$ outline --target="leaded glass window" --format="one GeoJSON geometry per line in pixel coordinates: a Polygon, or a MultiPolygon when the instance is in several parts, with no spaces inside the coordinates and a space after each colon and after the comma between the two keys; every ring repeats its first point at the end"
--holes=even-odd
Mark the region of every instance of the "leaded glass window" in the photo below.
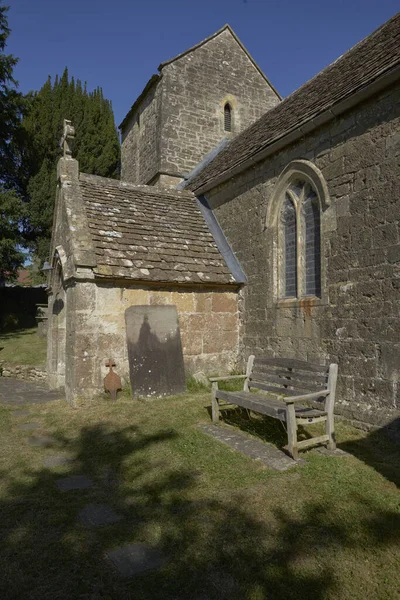
{"type": "Polygon", "coordinates": [[[285,298],[296,298],[308,296],[321,297],[321,244],[320,221],[320,205],[318,197],[311,184],[302,180],[294,180],[287,188],[281,210],[281,224],[280,297],[285,298]]]}
{"type": "Polygon", "coordinates": [[[297,241],[296,209],[289,195],[286,193],[282,214],[284,233],[284,297],[297,297],[297,241]]]}

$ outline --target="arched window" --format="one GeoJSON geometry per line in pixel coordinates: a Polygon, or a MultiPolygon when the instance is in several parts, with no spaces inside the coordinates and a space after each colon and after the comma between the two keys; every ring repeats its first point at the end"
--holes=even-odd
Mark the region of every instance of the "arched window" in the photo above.
{"type": "Polygon", "coordinates": [[[310,182],[297,178],[287,185],[280,212],[280,270],[280,298],[294,298],[312,296],[321,297],[321,245],[320,222],[320,204],[316,191],[310,182]]]}
{"type": "Polygon", "coordinates": [[[232,112],[231,105],[227,102],[224,106],[224,130],[228,132],[232,132],[232,112]]]}

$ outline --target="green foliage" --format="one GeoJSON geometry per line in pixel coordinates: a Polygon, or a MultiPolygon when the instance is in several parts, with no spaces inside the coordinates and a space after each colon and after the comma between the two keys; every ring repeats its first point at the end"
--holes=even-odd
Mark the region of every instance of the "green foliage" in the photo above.
{"type": "Polygon", "coordinates": [[[17,194],[10,191],[13,186],[18,168],[13,141],[18,136],[20,118],[24,103],[21,94],[16,91],[16,82],[13,77],[13,70],[17,62],[16,58],[5,53],[5,48],[10,31],[8,27],[7,14],[8,7],[0,5],[0,280],[9,280],[15,278],[17,270],[23,264],[24,256],[17,246],[22,240],[20,231],[23,214],[23,206],[17,194]]]}
{"type": "Polygon", "coordinates": [[[20,222],[23,211],[22,204],[14,192],[0,189],[0,280],[11,280],[15,278],[18,270],[23,263],[24,259],[24,255],[18,248],[18,244],[22,242],[22,237],[20,229],[20,222]]]}
{"type": "Polygon", "coordinates": [[[79,80],[70,79],[66,68],[60,79],[57,75],[53,83],[50,76],[41,89],[27,100],[29,106],[22,122],[25,142],[24,159],[26,172],[21,179],[21,186],[29,203],[25,232],[27,241],[36,256],[42,261],[47,257],[51,235],[52,222],[56,185],[56,166],[61,153],[59,144],[62,134],[64,118],[71,120],[76,130],[76,137],[73,155],[79,162],[81,171],[106,177],[116,178],[118,174],[120,151],[111,103],[105,99],[100,88],[89,93],[79,80]]]}

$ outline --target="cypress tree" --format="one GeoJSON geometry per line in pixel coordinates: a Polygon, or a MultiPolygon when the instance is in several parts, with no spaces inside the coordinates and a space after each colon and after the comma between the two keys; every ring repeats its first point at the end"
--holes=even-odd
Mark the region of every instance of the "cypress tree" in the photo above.
{"type": "Polygon", "coordinates": [[[29,177],[26,183],[26,196],[28,203],[28,217],[25,230],[27,241],[34,254],[42,260],[47,259],[51,235],[52,221],[56,187],[56,165],[61,153],[59,143],[62,133],[64,119],[70,119],[76,130],[76,138],[74,148],[74,156],[79,162],[81,171],[106,177],[117,178],[120,153],[118,136],[116,131],[111,103],[104,99],[101,88],[88,92],[85,84],[83,88],[81,81],[70,78],[66,67],[61,77],[56,77],[53,84],[50,77],[39,91],[32,98],[29,112],[24,118],[22,124],[29,141],[29,177]]]}
{"type": "Polygon", "coordinates": [[[15,148],[15,141],[18,137],[20,132],[20,119],[24,104],[22,96],[16,89],[16,82],[12,74],[17,61],[14,56],[5,54],[6,43],[10,32],[8,27],[7,12],[8,8],[4,6],[0,0],[0,281],[14,278],[18,269],[23,263],[24,257],[18,246],[21,242],[21,222],[23,215],[23,205],[16,192],[12,190],[18,177],[20,158],[15,148]]]}

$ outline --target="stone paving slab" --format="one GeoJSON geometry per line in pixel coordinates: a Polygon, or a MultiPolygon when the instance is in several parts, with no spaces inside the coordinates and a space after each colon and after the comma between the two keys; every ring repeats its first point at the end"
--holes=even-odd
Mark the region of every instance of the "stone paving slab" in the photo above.
{"type": "Polygon", "coordinates": [[[239,432],[226,429],[222,426],[209,424],[211,425],[200,425],[199,427],[204,433],[225,444],[237,451],[245,455],[261,462],[270,468],[279,471],[284,471],[299,464],[300,465],[306,462],[301,459],[295,461],[278,448],[256,439],[252,439],[239,432]]]}
{"type": "Polygon", "coordinates": [[[13,411],[12,416],[21,417],[25,417],[30,415],[31,414],[30,411],[20,410],[14,410],[14,413],[13,411]]]}
{"type": "Polygon", "coordinates": [[[90,504],[85,507],[79,511],[79,517],[85,527],[97,527],[106,525],[117,522],[123,518],[113,511],[111,507],[105,504],[90,504]]]}
{"type": "Polygon", "coordinates": [[[69,457],[61,455],[51,455],[53,456],[46,457],[42,462],[43,466],[48,467],[54,467],[66,465],[73,462],[73,461],[74,460],[69,457]]]}
{"type": "Polygon", "coordinates": [[[138,543],[119,547],[111,551],[107,552],[106,556],[110,559],[122,577],[132,577],[147,571],[160,568],[164,564],[164,559],[159,551],[142,543],[138,543]]]}
{"type": "Polygon", "coordinates": [[[34,435],[30,437],[28,441],[29,445],[36,447],[49,447],[54,445],[58,442],[55,439],[49,436],[44,436],[34,435]]]}
{"type": "Polygon", "coordinates": [[[32,382],[10,378],[0,377],[0,404],[8,406],[21,406],[28,404],[44,403],[58,399],[64,398],[66,394],[61,390],[50,390],[38,384],[32,382]]]}
{"type": "Polygon", "coordinates": [[[86,489],[93,486],[93,482],[88,478],[84,475],[74,475],[69,477],[63,478],[56,480],[56,484],[58,488],[62,491],[66,491],[86,489]]]}
{"type": "Polygon", "coordinates": [[[27,424],[22,424],[16,427],[16,429],[21,430],[28,431],[35,430],[40,428],[40,425],[36,423],[25,423],[27,424]]]}

